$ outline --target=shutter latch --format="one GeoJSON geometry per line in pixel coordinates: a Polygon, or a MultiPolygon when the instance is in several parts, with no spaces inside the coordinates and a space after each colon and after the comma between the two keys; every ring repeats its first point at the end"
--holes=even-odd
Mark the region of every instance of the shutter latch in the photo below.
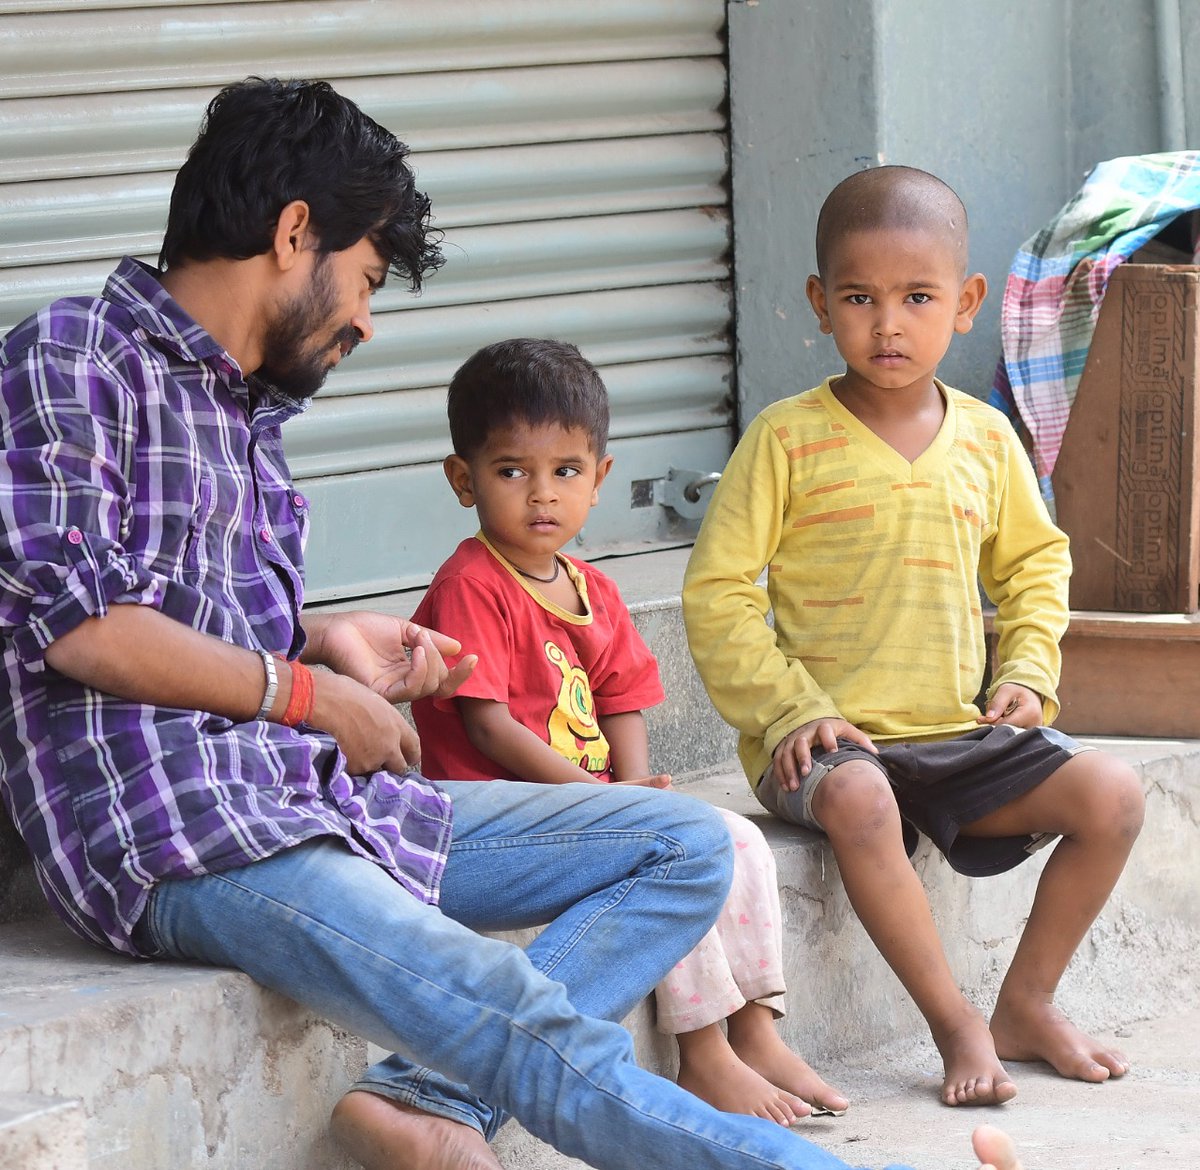
{"type": "Polygon", "coordinates": [[[721,477],[720,471],[705,471],[670,467],[665,478],[652,481],[654,492],[654,502],[673,510],[686,520],[702,519],[714,486],[721,477]]]}

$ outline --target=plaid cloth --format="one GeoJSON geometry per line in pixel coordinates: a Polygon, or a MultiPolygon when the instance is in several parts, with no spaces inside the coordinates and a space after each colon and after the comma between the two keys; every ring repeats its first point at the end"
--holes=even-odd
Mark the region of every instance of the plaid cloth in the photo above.
{"type": "Polygon", "coordinates": [[[989,400],[1023,429],[1032,450],[1042,492],[1048,501],[1052,496],[1050,481],[1109,277],[1115,268],[1179,215],[1200,206],[1200,150],[1117,158],[1100,164],[1091,171],[1081,189],[1042,230],[1024,244],[1015,257],[1002,300],[1001,325],[1003,352],[989,400]]]}

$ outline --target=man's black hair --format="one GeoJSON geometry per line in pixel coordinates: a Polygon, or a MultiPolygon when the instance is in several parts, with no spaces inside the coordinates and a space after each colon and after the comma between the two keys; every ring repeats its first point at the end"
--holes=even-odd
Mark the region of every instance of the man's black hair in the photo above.
{"type": "Polygon", "coordinates": [[[600,458],[606,451],[609,423],[608,393],[596,368],[570,343],[545,339],[516,338],[498,342],[480,349],[459,368],[449,383],[448,416],[454,453],[466,459],[477,453],[494,431],[518,423],[534,426],[555,424],[565,429],[580,428],[588,433],[591,452],[600,458]]]}
{"type": "Polygon", "coordinates": [[[269,251],[279,214],[288,203],[299,199],[308,204],[321,253],[341,252],[368,237],[392,271],[417,292],[425,275],[441,265],[440,232],[429,227],[429,198],[415,189],[413,172],[405,162],[409,148],[325,82],[253,78],[226,87],[209,102],[197,139],[176,177],[158,266],[164,270],[191,261],[250,258],[269,251]]]}

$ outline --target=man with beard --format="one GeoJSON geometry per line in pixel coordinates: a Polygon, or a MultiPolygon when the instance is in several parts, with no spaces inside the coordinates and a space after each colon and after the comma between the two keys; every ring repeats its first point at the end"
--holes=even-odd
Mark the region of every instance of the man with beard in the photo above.
{"type": "MultiPolygon", "coordinates": [[[[233,967],[396,1052],[349,1090],[333,1118],[336,1135],[365,1167],[393,1170],[497,1170],[486,1141],[512,1112],[535,1134],[597,1167],[649,1166],[695,1170],[842,1165],[766,1120],[725,1115],[637,1066],[619,1020],[709,928],[729,886],[730,842],[719,818],[700,803],[670,792],[426,782],[416,770],[420,745],[393,703],[429,694],[450,695],[474,663],[444,666],[459,644],[401,619],[372,613],[302,614],[302,549],[308,505],[291,481],[278,431],[357,343],[371,339],[370,297],[392,270],[416,289],[442,258],[402,143],[323,83],[248,80],[218,94],[175,185],[158,271],[125,258],[99,297],[61,300],[15,328],[0,346],[0,788],[53,909],[82,938],[133,957],[188,959],[233,967]],[[547,923],[527,953],[474,931],[547,923]]],[[[996,1134],[983,1134],[978,1156],[1016,1165],[996,1134]]]]}

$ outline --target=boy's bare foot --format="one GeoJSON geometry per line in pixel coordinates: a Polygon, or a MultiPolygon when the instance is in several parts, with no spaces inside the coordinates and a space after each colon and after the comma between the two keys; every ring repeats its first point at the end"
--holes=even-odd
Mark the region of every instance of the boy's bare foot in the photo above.
{"type": "Polygon", "coordinates": [[[945,1072],[941,1100],[948,1105],[998,1105],[1010,1100],[1017,1095],[1017,1088],[1000,1062],[992,1036],[985,1021],[976,1012],[954,1029],[933,1037],[942,1056],[945,1072]]]}
{"type": "Polygon", "coordinates": [[[1131,1066],[1122,1053],[1095,1040],[1078,1029],[1051,1003],[1039,1002],[1012,1003],[1003,1001],[998,1002],[990,1023],[997,1051],[1004,1059],[1020,1061],[1045,1060],[1063,1077],[1096,1083],[1124,1075],[1131,1066]]]}
{"type": "Polygon", "coordinates": [[[772,1011],[760,1004],[750,1003],[727,1020],[730,1047],[737,1057],[771,1084],[800,1098],[816,1109],[837,1114],[843,1113],[849,1106],[849,1100],[829,1085],[800,1057],[785,1044],[776,1029],[772,1011]]]}
{"type": "Polygon", "coordinates": [[[342,1148],[366,1170],[502,1170],[482,1134],[472,1127],[430,1114],[366,1091],[351,1090],[334,1107],[331,1119],[331,1131],[342,1148]]]}
{"type": "Polygon", "coordinates": [[[787,1127],[811,1113],[810,1106],[797,1095],[776,1086],[740,1059],[730,1046],[724,1034],[716,1024],[679,1036],[680,1066],[677,1084],[721,1111],[761,1117],[787,1127]]]}
{"type": "Polygon", "coordinates": [[[1022,1170],[1021,1163],[1017,1157],[1014,1145],[1006,1133],[993,1126],[985,1125],[977,1128],[973,1133],[972,1140],[974,1150],[981,1163],[979,1170],[1022,1170]]]}

